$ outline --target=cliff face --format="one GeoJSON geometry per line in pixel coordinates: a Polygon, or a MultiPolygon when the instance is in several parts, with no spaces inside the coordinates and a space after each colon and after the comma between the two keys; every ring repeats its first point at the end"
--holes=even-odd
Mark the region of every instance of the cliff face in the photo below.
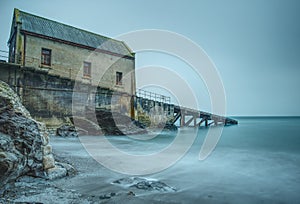
{"type": "Polygon", "coordinates": [[[45,125],[34,120],[32,118],[29,113],[21,103],[16,93],[4,82],[0,81],[0,192],[9,184],[14,182],[19,177],[23,175],[30,175],[40,177],[51,177],[50,172],[56,169],[55,162],[52,153],[52,149],[49,143],[49,139],[45,125]]]}

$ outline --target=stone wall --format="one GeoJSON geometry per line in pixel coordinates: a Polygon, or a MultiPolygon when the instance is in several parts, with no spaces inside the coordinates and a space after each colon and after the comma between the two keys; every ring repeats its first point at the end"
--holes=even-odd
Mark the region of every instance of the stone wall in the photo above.
{"type": "Polygon", "coordinates": [[[49,74],[46,72],[38,71],[34,69],[5,63],[0,63],[0,80],[1,80],[9,84],[17,93],[22,100],[23,105],[27,108],[34,118],[39,121],[43,121],[48,126],[57,126],[63,123],[68,122],[68,118],[74,114],[79,115],[85,111],[86,106],[99,108],[110,109],[114,111],[122,113],[129,116],[131,115],[131,95],[124,92],[115,91],[104,87],[96,87],[89,84],[82,83],[72,80],[49,74]]]}
{"type": "Polygon", "coordinates": [[[23,104],[29,111],[34,119],[44,122],[48,126],[59,126],[64,123],[69,122],[69,117],[74,115],[77,116],[85,117],[85,113],[86,107],[106,109],[126,115],[130,117],[134,115],[134,119],[146,123],[150,126],[154,126],[158,124],[163,123],[173,118],[174,113],[174,109],[173,105],[133,96],[125,92],[121,92],[103,87],[96,87],[89,84],[77,82],[69,79],[50,74],[36,69],[5,63],[0,63],[0,79],[10,85],[17,93],[21,99],[23,104]]]}
{"type": "Polygon", "coordinates": [[[127,93],[133,94],[135,90],[135,63],[134,59],[123,58],[95,50],[93,51],[49,40],[47,40],[36,37],[26,35],[25,57],[24,66],[29,67],[33,67],[47,70],[49,74],[56,75],[74,80],[75,79],[80,82],[90,84],[93,86],[99,86],[127,93]],[[51,49],[51,66],[41,65],[41,49],[44,48],[51,49]],[[91,62],[91,77],[83,76],[83,62],[91,62]],[[123,72],[123,78],[122,85],[116,85],[116,72],[123,72]]]}
{"type": "Polygon", "coordinates": [[[150,127],[157,127],[158,125],[167,123],[174,118],[174,106],[175,105],[162,102],[151,100],[146,98],[136,97],[134,106],[136,119],[137,120],[145,124],[150,127]]]}

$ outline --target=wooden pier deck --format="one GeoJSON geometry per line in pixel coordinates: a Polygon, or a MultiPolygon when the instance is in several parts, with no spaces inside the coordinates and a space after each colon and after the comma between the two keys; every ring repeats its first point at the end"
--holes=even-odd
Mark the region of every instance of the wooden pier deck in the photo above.
{"type": "Polygon", "coordinates": [[[238,121],[234,119],[228,117],[216,115],[211,113],[206,112],[179,106],[175,105],[174,108],[174,118],[172,122],[173,124],[177,122],[179,119],[180,123],[180,127],[184,127],[191,126],[196,127],[200,126],[204,123],[204,126],[216,125],[234,125],[238,124],[238,121]]]}

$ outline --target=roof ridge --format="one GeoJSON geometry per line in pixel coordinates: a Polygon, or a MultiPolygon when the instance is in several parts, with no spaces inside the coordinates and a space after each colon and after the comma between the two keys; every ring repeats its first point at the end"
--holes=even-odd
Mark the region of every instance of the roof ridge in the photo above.
{"type": "Polygon", "coordinates": [[[20,13],[24,13],[24,14],[36,17],[42,19],[49,21],[51,21],[55,23],[57,23],[61,25],[69,27],[84,32],[97,36],[104,38],[106,38],[108,40],[112,40],[118,42],[119,42],[125,45],[126,44],[122,41],[114,39],[113,38],[98,34],[91,31],[85,30],[81,28],[78,28],[74,26],[59,22],[55,20],[49,19],[45,17],[39,16],[35,14],[30,13],[17,9],[20,13]]]}

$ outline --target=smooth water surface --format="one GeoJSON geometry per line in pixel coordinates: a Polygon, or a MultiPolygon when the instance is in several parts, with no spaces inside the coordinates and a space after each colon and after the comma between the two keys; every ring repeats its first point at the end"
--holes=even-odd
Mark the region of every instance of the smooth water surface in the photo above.
{"type": "MultiPolygon", "coordinates": [[[[144,176],[144,177],[158,179],[177,189],[176,193],[162,193],[158,195],[148,194],[140,195],[147,199],[165,202],[186,203],[194,203],[198,202],[209,203],[300,203],[300,118],[238,118],[239,125],[224,127],[222,135],[215,149],[209,157],[203,161],[199,161],[199,153],[208,129],[204,128],[199,128],[196,139],[187,153],[177,162],[172,166],[160,172],[144,176]]],[[[112,186],[111,181],[128,176],[114,172],[94,162],[82,168],[82,172],[90,174],[83,177],[85,182],[80,185],[80,177],[69,181],[70,185],[83,192],[101,192],[105,190],[117,190],[122,191],[121,187],[112,186]]],[[[111,144],[121,150],[130,154],[141,155],[153,154],[167,147],[173,142],[177,134],[173,132],[164,132],[149,140],[133,139],[129,137],[107,137],[111,144]]],[[[59,139],[54,138],[53,143],[54,150],[64,156],[78,156],[91,159],[77,140],[71,140],[67,148],[59,139]]],[[[183,128],[178,132],[186,137],[193,136],[197,131],[193,128],[183,128]]],[[[114,155],[109,153],[105,157],[113,159],[114,155]]]]}

